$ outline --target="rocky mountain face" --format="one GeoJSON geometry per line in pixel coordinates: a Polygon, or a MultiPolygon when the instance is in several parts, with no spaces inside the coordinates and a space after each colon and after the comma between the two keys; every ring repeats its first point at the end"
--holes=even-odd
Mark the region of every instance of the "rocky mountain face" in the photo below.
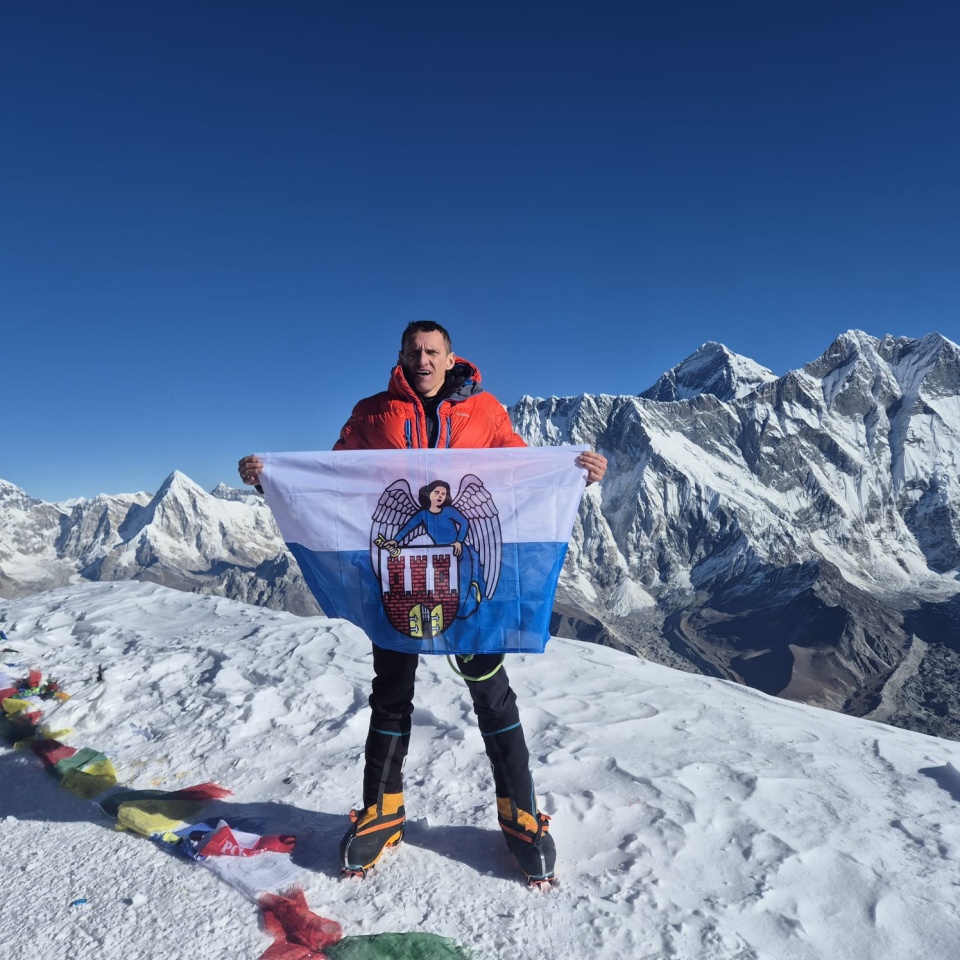
{"type": "MultiPolygon", "coordinates": [[[[818,360],[781,377],[717,344],[707,343],[638,397],[524,398],[510,411],[517,429],[531,445],[585,443],[606,453],[611,463],[605,482],[586,489],[555,606],[554,632],[624,649],[679,668],[743,682],[766,692],[939,735],[960,738],[960,490],[960,348],[942,336],[876,339],[852,330],[838,338],[818,360]]],[[[0,480],[0,596],[43,591],[74,580],[147,579],[180,589],[211,593],[307,615],[319,612],[260,497],[222,485],[208,494],[182,474],[174,472],[158,492],[47,504],[0,480]]]]}
{"type": "Polygon", "coordinates": [[[819,359],[780,378],[709,343],[639,397],[524,398],[511,410],[517,429],[531,444],[586,443],[604,451],[612,462],[607,481],[587,491],[561,584],[555,625],[564,634],[596,639],[673,665],[743,682],[766,692],[946,736],[960,736],[958,678],[960,671],[960,484],[960,348],[936,333],[919,340],[888,337],[881,341],[854,330],[839,337],[819,359]]]}

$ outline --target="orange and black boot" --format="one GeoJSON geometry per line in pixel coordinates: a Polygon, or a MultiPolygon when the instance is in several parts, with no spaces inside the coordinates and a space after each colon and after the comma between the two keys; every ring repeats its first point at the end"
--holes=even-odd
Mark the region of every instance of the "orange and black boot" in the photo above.
{"type": "Polygon", "coordinates": [[[351,811],[351,826],[342,840],[340,848],[340,858],[343,876],[365,876],[367,871],[379,860],[385,850],[400,843],[403,837],[405,818],[404,799],[402,793],[382,793],[377,802],[363,809],[351,811]]]}
{"type": "Polygon", "coordinates": [[[542,887],[556,885],[557,881],[555,874],[556,850],[553,839],[549,832],[549,817],[538,811],[534,814],[519,808],[511,798],[497,796],[498,820],[507,845],[531,886],[542,887]]]}

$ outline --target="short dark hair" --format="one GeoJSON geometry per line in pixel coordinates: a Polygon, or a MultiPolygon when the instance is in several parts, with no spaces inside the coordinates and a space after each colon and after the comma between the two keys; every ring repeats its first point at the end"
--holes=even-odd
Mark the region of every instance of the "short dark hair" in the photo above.
{"type": "Polygon", "coordinates": [[[448,331],[441,324],[428,320],[411,321],[404,330],[401,340],[401,353],[405,347],[408,338],[414,334],[422,332],[426,333],[433,332],[437,332],[441,334],[448,352],[453,352],[451,337],[448,331]]]}

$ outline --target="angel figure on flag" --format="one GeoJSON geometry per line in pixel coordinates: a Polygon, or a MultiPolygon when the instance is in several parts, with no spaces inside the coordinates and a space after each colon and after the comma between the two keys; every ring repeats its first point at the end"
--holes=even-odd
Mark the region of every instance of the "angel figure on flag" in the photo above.
{"type": "Polygon", "coordinates": [[[383,491],[374,514],[371,535],[371,558],[375,569],[379,568],[379,550],[386,550],[390,556],[399,556],[401,548],[416,547],[425,537],[434,546],[447,547],[455,559],[458,596],[457,619],[466,619],[476,612],[483,600],[493,597],[499,579],[502,549],[502,538],[498,511],[491,495],[477,476],[469,474],[462,478],[457,495],[453,498],[449,482],[437,479],[420,488],[416,501],[407,480],[397,480],[383,491]]]}

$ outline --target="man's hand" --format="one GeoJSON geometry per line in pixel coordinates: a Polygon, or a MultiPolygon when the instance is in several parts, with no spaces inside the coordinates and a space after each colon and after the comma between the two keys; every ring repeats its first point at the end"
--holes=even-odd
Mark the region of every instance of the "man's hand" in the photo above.
{"type": "Polygon", "coordinates": [[[238,471],[241,479],[244,484],[255,486],[260,486],[260,474],[264,467],[263,462],[256,455],[248,455],[241,459],[238,464],[238,471]]]}
{"type": "Polygon", "coordinates": [[[579,455],[575,461],[576,465],[587,470],[587,484],[601,481],[607,469],[607,459],[602,454],[592,451],[588,451],[579,455]]]}

